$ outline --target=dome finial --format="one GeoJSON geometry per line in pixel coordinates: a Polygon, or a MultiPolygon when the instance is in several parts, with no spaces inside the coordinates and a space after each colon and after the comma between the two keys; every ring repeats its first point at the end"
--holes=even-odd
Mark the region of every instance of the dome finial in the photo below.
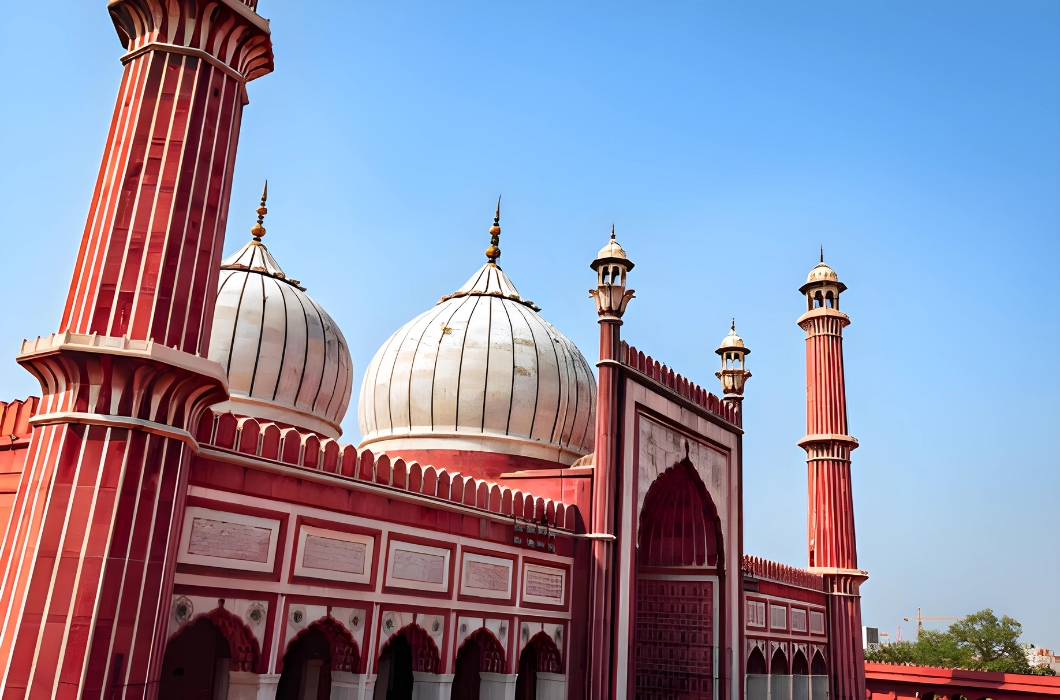
{"type": "Polygon", "coordinates": [[[252,227],[251,232],[254,237],[255,241],[260,242],[261,238],[266,234],[266,230],[263,226],[264,217],[268,212],[266,205],[267,197],[267,179],[264,186],[259,207],[255,210],[258,216],[256,224],[252,227]]]}
{"type": "Polygon", "coordinates": [[[734,336],[735,334],[735,320],[733,316],[731,327],[731,332],[734,336]]]}
{"type": "Polygon", "coordinates": [[[612,227],[611,236],[610,235],[611,240],[615,240],[615,224],[613,223],[612,227]]]}
{"type": "Polygon", "coordinates": [[[821,244],[820,249],[820,262],[824,264],[823,248],[823,244],[821,244]]]}
{"type": "Polygon", "coordinates": [[[501,229],[499,224],[501,196],[499,195],[493,224],[489,231],[491,238],[490,244],[485,253],[490,264],[496,264],[497,260],[501,254],[499,247],[499,237],[501,233],[501,229]]]}

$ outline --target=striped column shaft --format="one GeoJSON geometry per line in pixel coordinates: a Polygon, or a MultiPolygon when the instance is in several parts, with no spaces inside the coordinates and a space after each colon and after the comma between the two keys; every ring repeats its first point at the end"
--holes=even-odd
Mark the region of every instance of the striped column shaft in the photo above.
{"type": "Polygon", "coordinates": [[[839,700],[863,700],[865,695],[864,656],[862,645],[859,585],[856,580],[845,576],[829,577],[830,594],[829,599],[830,633],[829,645],[830,667],[830,697],[839,700]]]}
{"type": "Polygon", "coordinates": [[[838,319],[827,317],[812,318],[812,326],[807,336],[807,434],[847,434],[847,422],[841,327],[838,319]]]}
{"type": "Polygon", "coordinates": [[[108,140],[60,329],[74,332],[152,340],[204,357],[208,350],[215,287],[223,241],[236,147],[244,96],[242,83],[217,66],[193,56],[151,50],[127,62],[108,140]]]}
{"type": "Polygon", "coordinates": [[[810,490],[811,538],[814,543],[813,554],[813,566],[852,569],[857,569],[855,528],[850,487],[850,463],[846,461],[814,460],[808,463],[810,490]]]}
{"type": "Polygon", "coordinates": [[[3,670],[2,697],[148,697],[153,693],[164,649],[165,612],[171,592],[180,517],[186,492],[189,449],[183,441],[156,431],[174,431],[160,418],[167,417],[178,426],[194,426],[205,407],[224,397],[222,382],[191,369],[166,365],[156,359],[64,350],[19,357],[41,380],[46,398],[36,419],[56,421],[33,429],[26,466],[0,556],[0,666],[3,670]],[[152,423],[154,432],[120,427],[125,415],[152,423]],[[70,415],[80,416],[77,423],[63,422],[70,415]],[[128,390],[135,380],[141,391],[128,390]]]}
{"type": "Polygon", "coordinates": [[[173,520],[182,511],[187,469],[186,447],[178,441],[127,430],[89,426],[56,427],[66,448],[54,474],[44,510],[37,550],[20,562],[26,573],[26,591],[15,634],[4,634],[4,647],[11,647],[3,697],[103,697],[106,689],[119,689],[121,697],[146,697],[150,679],[157,679],[165,640],[154,634],[165,616],[176,548],[173,520]]]}

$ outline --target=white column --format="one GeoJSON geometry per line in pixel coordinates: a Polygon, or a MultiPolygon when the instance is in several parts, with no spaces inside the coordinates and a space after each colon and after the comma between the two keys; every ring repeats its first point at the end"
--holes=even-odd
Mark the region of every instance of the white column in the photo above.
{"type": "Polygon", "coordinates": [[[566,677],[562,674],[558,674],[542,672],[537,672],[536,676],[537,682],[537,700],[566,700],[566,677]]]}
{"type": "Polygon", "coordinates": [[[413,672],[414,681],[412,699],[417,700],[450,700],[452,684],[456,674],[434,674],[418,672],[413,672]]]}
{"type": "Polygon", "coordinates": [[[229,671],[228,700],[274,700],[280,676],[276,674],[259,674],[248,672],[229,671]]]}
{"type": "Polygon", "coordinates": [[[518,675],[486,672],[480,672],[480,700],[514,700],[518,675]]]}
{"type": "Polygon", "coordinates": [[[360,674],[338,671],[331,671],[331,689],[330,700],[358,700],[360,689],[364,676],[360,674]]]}

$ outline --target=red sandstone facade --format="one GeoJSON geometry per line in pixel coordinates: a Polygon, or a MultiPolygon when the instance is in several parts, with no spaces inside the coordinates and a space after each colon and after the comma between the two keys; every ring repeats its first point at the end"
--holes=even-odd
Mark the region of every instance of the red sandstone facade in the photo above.
{"type": "Polygon", "coordinates": [[[809,569],[794,568],[746,556],[743,550],[743,394],[748,350],[733,329],[719,350],[724,398],[719,398],[621,340],[621,324],[633,291],[625,284],[633,265],[613,236],[592,264],[601,341],[595,368],[521,296],[500,268],[499,204],[485,264],[464,286],[394,333],[365,373],[360,402],[361,446],[342,444],[337,430],[351,395],[352,371],[342,332],[299,283],[285,275],[264,245],[265,194],[251,242],[222,264],[221,255],[247,83],[273,70],[270,27],[250,1],[116,0],[108,5],[123,46],[125,70],[65,309],[56,335],[25,342],[17,360],[41,382],[42,398],[0,405],[0,504],[5,525],[0,553],[0,690],[3,698],[570,698],[864,698],[859,592],[850,475],[841,336],[848,319],[837,307],[844,286],[822,261],[803,288],[808,307],[798,324],[807,332],[807,450],[809,470],[809,569]]]}

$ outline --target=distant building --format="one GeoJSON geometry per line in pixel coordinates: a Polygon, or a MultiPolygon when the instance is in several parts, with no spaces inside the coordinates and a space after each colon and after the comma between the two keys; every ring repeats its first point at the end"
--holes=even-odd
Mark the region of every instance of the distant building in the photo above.
{"type": "Polygon", "coordinates": [[[1021,644],[1028,662],[1031,667],[1047,666],[1060,675],[1060,656],[1057,656],[1052,650],[1038,647],[1032,644],[1021,644]]]}

